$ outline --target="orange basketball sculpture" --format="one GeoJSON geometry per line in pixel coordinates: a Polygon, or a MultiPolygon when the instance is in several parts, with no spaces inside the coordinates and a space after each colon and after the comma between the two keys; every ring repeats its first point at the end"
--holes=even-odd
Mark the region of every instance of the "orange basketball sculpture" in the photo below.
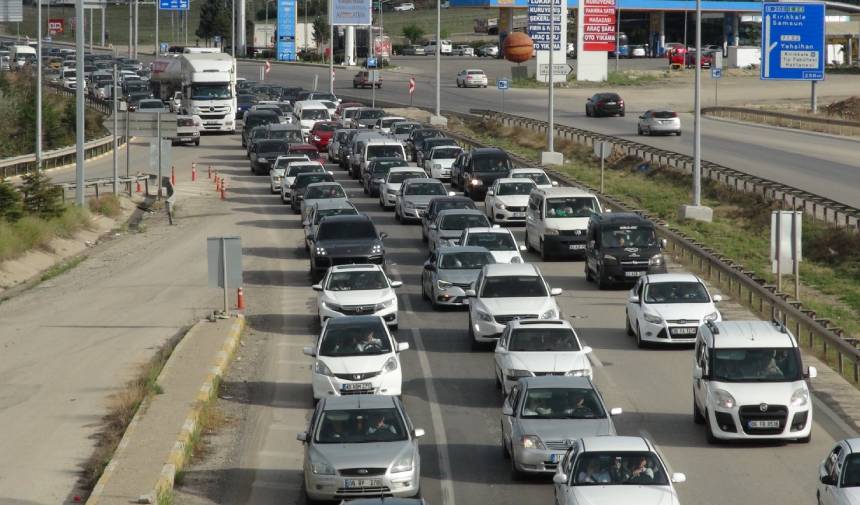
{"type": "Polygon", "coordinates": [[[503,51],[506,60],[517,63],[521,63],[531,59],[533,52],[534,45],[532,40],[525,32],[511,32],[505,39],[503,43],[503,51]]]}

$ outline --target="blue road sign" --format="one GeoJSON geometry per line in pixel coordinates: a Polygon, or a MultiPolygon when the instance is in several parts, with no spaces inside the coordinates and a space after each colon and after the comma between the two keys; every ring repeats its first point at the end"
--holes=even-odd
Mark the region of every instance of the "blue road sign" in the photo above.
{"type": "Polygon", "coordinates": [[[722,76],[722,69],[717,67],[713,67],[711,70],[711,78],[714,79],[720,79],[722,76]]]}
{"type": "Polygon", "coordinates": [[[497,89],[502,90],[510,89],[509,88],[509,81],[504,79],[501,79],[497,81],[497,89]]]}
{"type": "Polygon", "coordinates": [[[169,46],[167,42],[160,42],[159,46],[161,54],[167,53],[169,46]]]}
{"type": "Polygon", "coordinates": [[[793,2],[777,3],[765,2],[762,7],[762,50],[761,79],[796,80],[823,80],[825,60],[825,3],[797,3],[793,2]]]}
{"type": "Polygon", "coordinates": [[[367,59],[367,68],[376,68],[377,64],[377,59],[374,57],[370,57],[368,58],[367,59]]]}
{"type": "Polygon", "coordinates": [[[159,0],[159,10],[189,10],[189,0],[159,0]]]}
{"type": "Polygon", "coordinates": [[[296,26],[297,0],[277,0],[277,29],[276,56],[279,61],[294,61],[297,59],[296,42],[296,26]]]}

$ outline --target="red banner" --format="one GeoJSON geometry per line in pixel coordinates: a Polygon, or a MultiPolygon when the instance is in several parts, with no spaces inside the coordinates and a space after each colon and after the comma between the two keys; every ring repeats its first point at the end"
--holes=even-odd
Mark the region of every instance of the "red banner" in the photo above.
{"type": "Polygon", "coordinates": [[[583,34],[583,51],[616,51],[616,7],[615,0],[583,0],[583,34]]]}
{"type": "Polygon", "coordinates": [[[60,34],[64,33],[64,19],[60,18],[56,19],[48,19],[48,31],[50,35],[60,34]]]}

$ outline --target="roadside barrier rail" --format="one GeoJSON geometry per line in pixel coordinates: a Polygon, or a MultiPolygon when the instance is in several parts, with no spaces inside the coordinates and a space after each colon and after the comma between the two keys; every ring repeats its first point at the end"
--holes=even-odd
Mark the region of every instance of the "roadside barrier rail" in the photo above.
{"type": "MultiPolygon", "coordinates": [[[[8,158],[0,159],[0,173],[4,178],[28,173],[36,169],[37,162],[35,154],[27,154],[8,158]]],[[[43,152],[42,169],[48,169],[55,168],[75,163],[77,148],[73,145],[43,152]]],[[[102,138],[86,142],[84,147],[86,160],[110,152],[113,147],[113,135],[109,135],[102,138]]],[[[125,144],[125,138],[120,136],[119,141],[120,145],[125,144]]]]}
{"type": "Polygon", "coordinates": [[[702,113],[709,116],[771,125],[803,130],[808,130],[846,136],[860,136],[860,121],[856,121],[819,117],[807,115],[767,111],[740,107],[725,107],[719,106],[702,108],[702,113]]]}

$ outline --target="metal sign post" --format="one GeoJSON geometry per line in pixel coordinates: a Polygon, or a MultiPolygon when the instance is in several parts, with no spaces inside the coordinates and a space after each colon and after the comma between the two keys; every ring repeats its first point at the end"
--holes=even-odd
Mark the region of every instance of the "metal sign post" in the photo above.
{"type": "Polygon", "coordinates": [[[229,317],[228,285],[238,288],[242,285],[243,270],[242,265],[242,254],[241,237],[207,237],[208,282],[208,286],[223,288],[223,298],[224,306],[222,317],[229,317]]]}
{"type": "Polygon", "coordinates": [[[501,110],[504,115],[505,109],[505,92],[509,87],[509,83],[506,79],[501,79],[497,81],[497,88],[501,93],[501,110]]]}
{"type": "Polygon", "coordinates": [[[799,280],[799,264],[802,259],[802,213],[798,211],[773,211],[771,221],[771,234],[770,255],[772,266],[772,273],[776,274],[777,292],[782,290],[782,275],[784,270],[783,265],[788,263],[795,278],[795,297],[799,300],[800,291],[799,280]]]}
{"type": "Polygon", "coordinates": [[[595,156],[600,157],[600,192],[603,193],[605,186],[605,161],[609,154],[606,143],[605,141],[595,141],[593,148],[595,156]]]}
{"type": "Polygon", "coordinates": [[[113,137],[113,151],[112,155],[113,169],[113,191],[114,195],[117,195],[119,191],[118,170],[118,164],[117,153],[119,145],[118,139],[119,137],[117,102],[118,104],[118,67],[116,63],[113,64],[113,87],[111,91],[113,108],[113,124],[114,128],[113,137]]]}

